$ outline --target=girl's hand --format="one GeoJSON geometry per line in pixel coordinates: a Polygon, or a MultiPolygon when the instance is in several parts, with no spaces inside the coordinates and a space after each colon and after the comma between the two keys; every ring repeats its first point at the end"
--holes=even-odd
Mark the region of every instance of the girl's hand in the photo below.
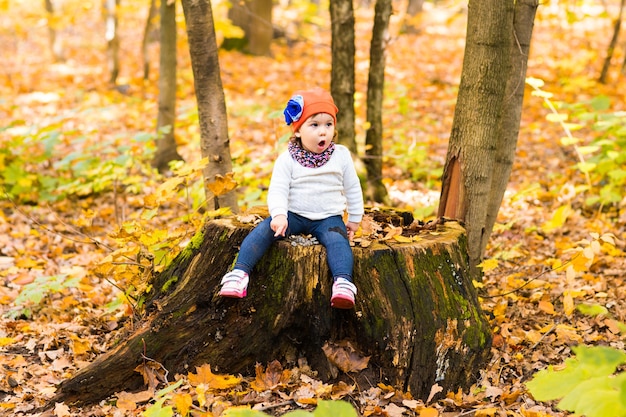
{"type": "Polygon", "coordinates": [[[349,222],[347,222],[346,225],[348,236],[348,237],[350,241],[353,239],[356,232],[359,228],[359,223],[349,222]]]}
{"type": "Polygon", "coordinates": [[[282,236],[284,237],[288,227],[288,223],[287,216],[283,215],[278,215],[273,217],[270,224],[270,227],[275,233],[274,237],[282,236]]]}

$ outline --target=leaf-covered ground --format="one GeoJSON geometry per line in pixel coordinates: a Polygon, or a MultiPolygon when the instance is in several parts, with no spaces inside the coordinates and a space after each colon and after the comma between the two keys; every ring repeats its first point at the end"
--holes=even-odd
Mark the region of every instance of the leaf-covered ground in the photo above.
{"type": "MultiPolygon", "coordinates": [[[[54,395],[57,384],[110,348],[117,338],[136,323],[132,303],[124,303],[120,291],[140,290],[168,257],[184,246],[203,217],[197,189],[197,171],[181,168],[172,183],[145,168],[153,149],[150,139],[156,121],[156,72],[153,68],[149,81],[142,80],[141,39],[146,10],[121,3],[122,71],[117,90],[107,85],[104,32],[98,3],[67,1],[53,23],[59,30],[67,61],[53,63],[48,50],[45,13],[31,2],[0,2],[0,41],[6,58],[0,68],[0,166],[5,183],[11,177],[21,197],[5,195],[0,199],[0,376],[0,414],[26,416],[54,395]],[[46,199],[47,178],[63,177],[58,190],[68,196],[58,201],[46,199]],[[142,249],[156,247],[156,265],[142,249]]],[[[575,146],[563,144],[564,126],[549,119],[550,107],[527,86],[516,161],[484,265],[485,277],[479,288],[482,304],[494,327],[493,358],[472,390],[448,394],[444,400],[415,399],[384,385],[323,384],[306,368],[282,369],[276,364],[261,364],[254,375],[213,375],[209,364],[184,375],[171,375],[148,359],[138,370],[146,376],[146,392],[121,394],[83,410],[59,404],[45,415],[84,416],[170,415],[168,407],[198,415],[217,415],[234,405],[249,405],[277,415],[297,407],[311,408],[317,399],[347,399],[364,415],[405,416],[565,416],[551,405],[535,402],[524,386],[534,372],[571,356],[571,346],[583,343],[625,347],[620,323],[625,320],[624,201],[602,208],[586,205],[586,176],[574,167],[579,161],[575,146]],[[172,384],[169,392],[157,394],[166,378],[172,384]]],[[[426,10],[417,34],[400,34],[403,5],[399,4],[392,20],[386,78],[385,117],[385,180],[395,205],[409,208],[427,220],[436,204],[462,65],[466,11],[461,3],[448,2],[426,10]]],[[[286,28],[291,41],[276,40],[271,58],[222,51],[220,60],[229,116],[231,148],[244,209],[261,202],[273,161],[287,132],[279,116],[283,104],[294,89],[317,84],[328,85],[330,65],[328,15],[323,11],[316,15],[298,4],[288,11],[277,10],[276,21],[286,28]],[[308,16],[307,23],[294,23],[301,16],[308,16]]],[[[539,7],[527,75],[544,81],[543,90],[554,94],[547,102],[581,103],[601,94],[609,98],[613,111],[626,111],[626,77],[617,74],[625,52],[618,47],[607,86],[596,82],[611,34],[611,18],[601,9],[584,6],[573,8],[548,4],[539,7]]],[[[181,19],[177,139],[188,163],[197,162],[198,132],[192,81],[181,19]]],[[[357,12],[357,135],[363,141],[371,11],[357,12]]],[[[594,131],[584,128],[576,132],[583,145],[593,139],[594,131]]],[[[158,63],[156,45],[148,49],[153,67],[158,63]]]]}

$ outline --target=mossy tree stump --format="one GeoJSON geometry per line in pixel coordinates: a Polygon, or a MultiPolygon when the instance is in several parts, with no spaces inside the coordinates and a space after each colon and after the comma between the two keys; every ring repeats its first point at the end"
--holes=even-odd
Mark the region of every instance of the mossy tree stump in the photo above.
{"type": "Polygon", "coordinates": [[[171,375],[195,370],[195,366],[210,363],[214,372],[253,375],[255,365],[280,360],[286,368],[303,358],[322,380],[331,381],[338,373],[322,349],[328,343],[348,342],[362,354],[370,357],[368,368],[350,375],[366,385],[382,382],[412,393],[414,397],[425,399],[436,382],[446,391],[470,386],[488,357],[491,343],[491,331],[480,308],[470,277],[464,228],[454,222],[445,222],[421,232],[408,243],[374,241],[367,247],[354,247],[354,276],[358,291],[355,310],[338,310],[330,307],[331,284],[325,250],[321,245],[293,246],[287,239],[274,244],[252,273],[247,296],[244,300],[222,299],[217,294],[221,277],[231,268],[241,242],[252,227],[232,219],[210,220],[165,272],[158,276],[147,299],[148,314],[136,331],[117,346],[61,384],[57,396],[50,402],[83,403],[96,402],[116,392],[141,388],[143,377],[134,370],[146,356],[162,364],[171,375]]]}

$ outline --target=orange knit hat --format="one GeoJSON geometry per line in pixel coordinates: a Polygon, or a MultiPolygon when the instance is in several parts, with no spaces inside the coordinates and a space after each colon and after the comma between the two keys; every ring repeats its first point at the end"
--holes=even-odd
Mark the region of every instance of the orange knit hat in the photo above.
{"type": "Polygon", "coordinates": [[[311,116],[320,113],[326,113],[332,116],[336,124],[336,116],[338,110],[331,95],[321,88],[316,87],[309,90],[296,91],[289,101],[284,111],[284,114],[287,125],[291,125],[294,132],[298,131],[302,124],[311,116]]]}

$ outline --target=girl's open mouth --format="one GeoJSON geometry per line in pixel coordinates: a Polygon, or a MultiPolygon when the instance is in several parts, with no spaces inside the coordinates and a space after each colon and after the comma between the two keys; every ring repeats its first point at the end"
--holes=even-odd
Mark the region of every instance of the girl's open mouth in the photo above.
{"type": "Polygon", "coordinates": [[[318,143],[318,147],[319,149],[323,149],[325,147],[326,143],[326,142],[327,141],[323,140],[319,142],[318,143]]]}

